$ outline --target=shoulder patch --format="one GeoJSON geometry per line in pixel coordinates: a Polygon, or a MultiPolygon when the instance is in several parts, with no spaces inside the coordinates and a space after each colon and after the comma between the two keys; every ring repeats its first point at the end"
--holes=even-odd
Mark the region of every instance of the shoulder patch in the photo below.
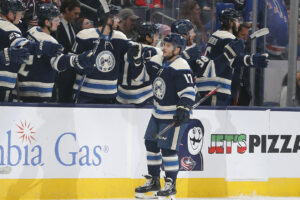
{"type": "Polygon", "coordinates": [[[168,66],[176,70],[189,70],[189,71],[191,70],[189,65],[186,60],[180,57],[178,58],[172,63],[170,64],[172,65],[168,66]]]}
{"type": "Polygon", "coordinates": [[[83,40],[87,39],[98,38],[99,36],[98,31],[97,33],[96,28],[91,28],[89,29],[85,29],[81,30],[78,34],[77,32],[76,38],[77,36],[78,38],[83,40]]]}
{"type": "Polygon", "coordinates": [[[229,38],[230,39],[235,39],[236,37],[231,33],[227,31],[219,30],[217,31],[214,33],[213,32],[213,36],[223,39],[229,38]]]}
{"type": "Polygon", "coordinates": [[[29,28],[28,32],[32,37],[38,41],[40,41],[44,40],[52,42],[58,44],[57,40],[50,35],[44,32],[38,27],[34,27],[30,29],[29,28]]]}
{"type": "Polygon", "coordinates": [[[111,40],[112,39],[117,39],[128,40],[128,39],[125,34],[119,31],[114,30],[112,36],[111,40]]]}
{"type": "Polygon", "coordinates": [[[16,26],[10,22],[5,20],[0,20],[0,29],[2,29],[6,31],[7,32],[16,32],[21,33],[20,29],[16,26]]]}
{"type": "Polygon", "coordinates": [[[150,62],[152,62],[157,64],[161,66],[163,61],[163,56],[161,55],[157,55],[153,56],[150,60],[150,62]]]}

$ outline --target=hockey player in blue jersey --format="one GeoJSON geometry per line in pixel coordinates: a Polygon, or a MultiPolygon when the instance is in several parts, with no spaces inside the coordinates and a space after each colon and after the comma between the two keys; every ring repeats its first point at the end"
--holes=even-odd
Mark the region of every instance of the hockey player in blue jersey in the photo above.
{"type": "MultiPolygon", "coordinates": [[[[159,55],[154,56],[146,64],[146,70],[152,83],[154,97],[152,114],[145,135],[145,143],[147,154],[147,165],[149,175],[145,176],[146,180],[146,184],[135,189],[137,198],[143,198],[143,194],[150,191],[158,191],[156,196],[168,196],[176,194],[176,181],[179,168],[178,155],[178,150],[182,135],[187,125],[190,115],[192,107],[195,101],[195,92],[191,69],[186,61],[179,56],[186,45],[186,41],[180,34],[172,33],[164,37],[163,56],[159,55]],[[170,124],[175,119],[176,125],[170,129],[159,139],[153,138],[153,134],[156,134],[170,124]],[[162,162],[165,173],[165,184],[163,188],[160,187],[160,169],[162,162]]],[[[143,63],[138,60],[136,55],[128,60],[134,60],[136,67],[136,71],[132,74],[139,78],[140,71],[143,70],[143,63]]],[[[129,49],[128,53],[134,49],[135,45],[129,49]]]]}
{"type": "Polygon", "coordinates": [[[199,70],[199,66],[196,61],[197,59],[201,57],[201,51],[196,45],[196,43],[194,43],[194,39],[196,35],[194,30],[194,26],[190,20],[186,19],[178,19],[171,24],[171,32],[173,33],[177,33],[183,36],[187,41],[187,45],[183,52],[182,53],[182,59],[183,57],[187,61],[194,73],[198,71],[199,70]]]}
{"type": "MultiPolygon", "coordinates": [[[[201,95],[203,95],[218,85],[222,86],[215,94],[206,101],[206,105],[219,105],[226,106],[230,104],[231,92],[231,83],[233,71],[233,68],[242,66],[247,67],[252,67],[263,68],[267,67],[268,63],[268,54],[262,54],[246,55],[242,53],[245,51],[241,51],[236,58],[232,59],[225,69],[222,72],[222,73],[215,77],[206,77],[200,78],[197,82],[197,87],[201,95]]],[[[236,36],[239,24],[239,20],[240,15],[237,11],[231,8],[226,9],[221,11],[219,18],[221,29],[213,33],[208,42],[205,54],[208,57],[213,60],[220,55],[224,53],[224,48],[227,44],[236,39],[236,36]]],[[[216,69],[218,66],[216,64],[216,69]]]]}
{"type": "MultiPolygon", "coordinates": [[[[62,49],[61,45],[50,42],[44,41],[38,42],[34,42],[30,41],[23,37],[21,31],[14,25],[19,23],[20,19],[23,17],[23,13],[25,9],[23,2],[20,0],[1,0],[0,23],[0,35],[1,39],[0,44],[0,51],[5,48],[10,47],[27,48],[30,54],[39,56],[44,55],[52,56],[56,55],[58,51],[62,49]]],[[[15,88],[17,75],[21,65],[19,64],[12,63],[9,67],[4,68],[0,68],[0,72],[2,76],[0,76],[0,101],[11,101],[11,89],[15,88]]]]}
{"type": "MultiPolygon", "coordinates": [[[[78,72],[82,73],[90,68],[93,68],[94,61],[94,57],[91,52],[85,52],[80,55],[65,55],[60,52],[59,51],[55,57],[43,56],[39,57],[34,55],[30,56],[26,64],[23,64],[18,74],[18,91],[14,89],[13,93],[14,97],[24,102],[47,102],[51,101],[56,71],[60,72],[72,67],[78,72]]],[[[55,4],[49,3],[45,3],[40,5],[37,15],[38,15],[38,25],[28,30],[28,39],[35,42],[46,41],[52,42],[58,44],[58,42],[49,34],[57,30],[57,27],[60,23],[60,14],[59,10],[55,4]]]]}
{"type": "Polygon", "coordinates": [[[76,74],[76,78],[73,89],[78,98],[77,102],[80,103],[105,103],[103,104],[115,103],[117,94],[117,89],[118,79],[124,64],[124,56],[127,51],[129,44],[125,35],[119,31],[113,30],[113,25],[119,21],[116,15],[117,15],[119,10],[116,6],[111,5],[107,9],[101,4],[98,9],[97,13],[98,19],[96,28],[86,29],[79,32],[76,36],[76,41],[73,47],[73,51],[76,53],[80,53],[84,51],[93,49],[96,56],[96,68],[83,79],[81,74],[76,74]],[[101,37],[98,47],[94,49],[94,44],[98,42],[98,37],[101,37]],[[105,11],[109,9],[109,13],[105,11]]]}
{"type": "Polygon", "coordinates": [[[227,48],[223,49],[223,53],[218,56],[212,60],[205,56],[202,56],[201,50],[197,47],[193,40],[195,36],[194,27],[190,21],[186,19],[179,19],[171,24],[171,32],[177,33],[182,35],[187,41],[187,46],[183,52],[181,56],[187,61],[191,68],[193,72],[195,84],[201,84],[201,80],[205,78],[212,78],[218,76],[223,73],[223,72],[227,67],[231,61],[228,56],[234,57],[237,55],[231,55],[230,51],[237,52],[242,51],[243,45],[243,41],[237,41],[233,40],[227,48]]]}
{"type": "MultiPolygon", "coordinates": [[[[133,63],[128,62],[127,57],[127,53],[124,58],[125,66],[124,64],[123,74],[121,74],[120,81],[118,87],[118,91],[117,102],[124,104],[128,104],[143,105],[150,102],[153,96],[152,87],[149,77],[146,72],[140,75],[144,77],[140,81],[136,81],[132,78],[131,74],[132,68],[135,67],[133,63]]],[[[148,22],[143,22],[137,29],[138,34],[137,39],[137,44],[139,44],[141,53],[139,55],[143,62],[147,62],[154,56],[158,54],[162,56],[162,52],[159,48],[155,47],[159,37],[158,33],[158,29],[155,24],[148,22]]]]}

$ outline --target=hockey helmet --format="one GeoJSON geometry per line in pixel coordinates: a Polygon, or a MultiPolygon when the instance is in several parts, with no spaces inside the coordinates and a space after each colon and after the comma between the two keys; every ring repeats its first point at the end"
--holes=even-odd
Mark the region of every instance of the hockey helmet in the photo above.
{"type": "Polygon", "coordinates": [[[38,20],[43,22],[43,21],[47,19],[51,21],[54,17],[60,16],[60,12],[57,6],[51,3],[43,3],[39,8],[37,15],[38,15],[38,20]]]}
{"type": "Polygon", "coordinates": [[[240,17],[240,15],[238,11],[232,8],[229,8],[222,10],[219,15],[219,20],[221,27],[228,27],[228,22],[229,24],[228,20],[234,21],[235,19],[239,19],[240,17]]]}
{"type": "Polygon", "coordinates": [[[194,27],[191,21],[187,19],[179,19],[175,21],[171,24],[171,32],[173,33],[184,34],[189,35],[189,31],[193,29],[194,27]]]}
{"type": "Polygon", "coordinates": [[[137,32],[139,36],[143,36],[150,35],[150,36],[154,34],[158,33],[158,27],[154,24],[150,22],[144,22],[140,24],[137,29],[137,32]]]}
{"type": "Polygon", "coordinates": [[[1,3],[1,13],[5,15],[7,15],[9,11],[11,11],[15,13],[18,11],[25,11],[25,6],[23,2],[21,1],[23,0],[2,0],[1,3]]]}
{"type": "Polygon", "coordinates": [[[182,35],[175,33],[171,33],[166,36],[165,35],[164,42],[168,42],[173,44],[175,50],[176,47],[177,48],[181,48],[180,53],[185,49],[187,41],[186,40],[182,35]]]}

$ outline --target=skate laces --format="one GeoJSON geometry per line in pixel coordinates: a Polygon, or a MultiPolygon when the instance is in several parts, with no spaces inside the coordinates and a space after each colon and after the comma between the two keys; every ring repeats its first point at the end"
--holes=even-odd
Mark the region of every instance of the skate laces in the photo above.
{"type": "Polygon", "coordinates": [[[152,182],[152,176],[146,175],[143,176],[146,178],[146,183],[142,186],[150,186],[152,182]]]}
{"type": "Polygon", "coordinates": [[[160,191],[167,191],[171,189],[172,189],[173,184],[172,181],[166,181],[164,186],[162,190],[160,191]]]}

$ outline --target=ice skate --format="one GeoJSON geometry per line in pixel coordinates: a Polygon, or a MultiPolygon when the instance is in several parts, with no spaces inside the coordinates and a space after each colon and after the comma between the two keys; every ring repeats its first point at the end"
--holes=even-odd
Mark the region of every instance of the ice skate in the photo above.
{"type": "Polygon", "coordinates": [[[138,186],[140,187],[135,188],[135,193],[136,191],[135,197],[139,199],[157,199],[156,193],[160,190],[161,186],[160,185],[160,181],[159,177],[153,177],[150,175],[146,175],[144,176],[146,179],[146,183],[142,186],[138,186]],[[146,194],[147,193],[149,194],[146,194]]]}
{"type": "Polygon", "coordinates": [[[161,200],[177,200],[175,199],[176,189],[176,183],[174,183],[172,179],[167,177],[165,179],[165,184],[163,188],[159,191],[157,193],[158,199],[161,200]]]}

